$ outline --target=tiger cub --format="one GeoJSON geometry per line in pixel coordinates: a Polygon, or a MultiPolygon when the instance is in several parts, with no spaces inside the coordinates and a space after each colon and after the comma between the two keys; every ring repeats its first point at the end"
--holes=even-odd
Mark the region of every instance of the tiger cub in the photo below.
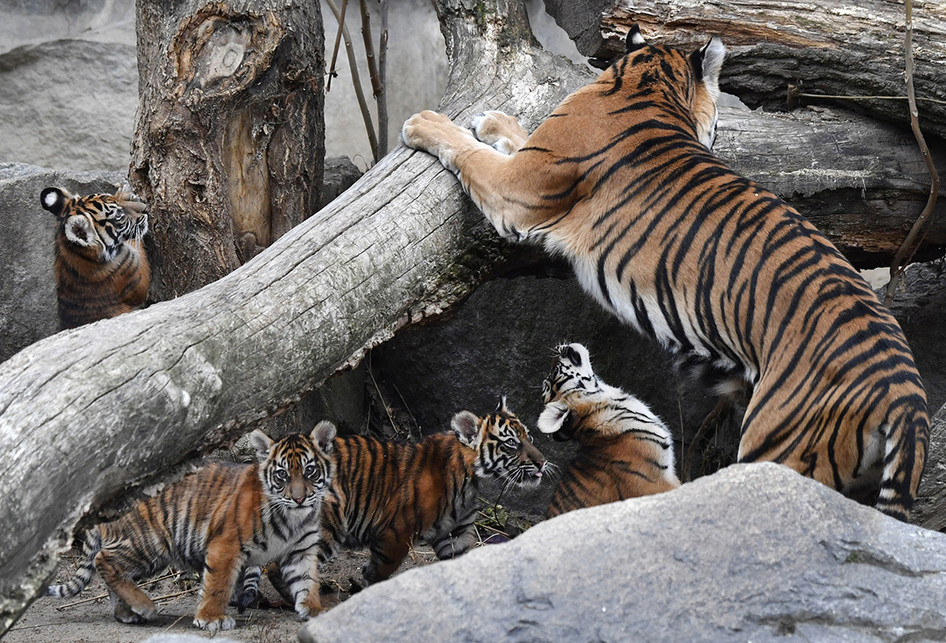
{"type": "Polygon", "coordinates": [[[83,549],[84,559],[75,576],[66,583],[49,587],[47,595],[69,598],[81,592],[97,570],[107,585],[116,620],[126,623],[140,623],[155,617],[156,605],[134,582],[151,576],[168,565],[203,572],[201,598],[193,622],[195,626],[214,632],[234,628],[235,620],[224,613],[242,566],[260,565],[271,560],[280,561],[298,615],[303,618],[320,611],[321,603],[316,582],[318,523],[322,501],[335,473],[331,454],[336,431],[332,423],[322,422],[307,436],[295,432],[275,442],[259,429],[250,434],[250,441],[256,451],[258,462],[251,464],[213,463],[169,486],[157,496],[142,501],[115,522],[99,524],[87,532],[83,549]]]}
{"type": "Polygon", "coordinates": [[[323,503],[319,559],[326,562],[341,547],[368,547],[372,555],[362,570],[365,585],[387,579],[400,565],[414,539],[419,537],[431,545],[439,559],[455,557],[467,551],[477,541],[473,522],[478,511],[475,496],[480,478],[493,478],[511,484],[539,484],[547,467],[546,459],[533,445],[526,426],[507,408],[504,397],[494,413],[481,418],[468,411],[458,412],[451,421],[452,433],[433,434],[415,444],[399,444],[358,436],[335,439],[333,458],[337,473],[323,503]]]}
{"type": "Polygon", "coordinates": [[[126,184],[119,188],[114,195],[100,194],[77,197],[60,188],[51,187],[43,190],[40,196],[42,207],[55,215],[58,222],[55,244],[54,270],[57,282],[58,312],[62,328],[72,328],[98,320],[112,317],[141,307],[145,301],[150,284],[150,268],[142,240],[148,229],[146,206],[135,197],[126,184]]]}
{"type": "Polygon", "coordinates": [[[546,406],[538,418],[537,427],[542,433],[551,433],[556,440],[576,440],[579,444],[579,450],[555,490],[546,515],[552,517],[568,511],[671,490],[681,485],[675,473],[672,436],[667,426],[639,399],[603,382],[593,371],[587,349],[580,343],[557,346],[558,359],[550,374],[543,382],[543,400],[546,406]]]}
{"type": "Polygon", "coordinates": [[[570,95],[530,136],[510,116],[490,111],[474,119],[472,132],[429,110],[413,116],[402,127],[404,143],[439,157],[503,238],[535,242],[570,261],[583,288],[610,312],[670,350],[682,366],[705,377],[719,394],[745,391],[749,400],[740,431],[739,461],[776,461],[853,497],[870,496],[879,510],[906,521],[915,499],[927,454],[929,425],[926,397],[910,348],[896,320],[831,242],[787,203],[731,169],[710,151],[716,134],[718,79],[727,49],[716,36],[692,53],[647,43],[635,25],[627,36],[627,55],[615,61],[594,82],[570,95]]]}

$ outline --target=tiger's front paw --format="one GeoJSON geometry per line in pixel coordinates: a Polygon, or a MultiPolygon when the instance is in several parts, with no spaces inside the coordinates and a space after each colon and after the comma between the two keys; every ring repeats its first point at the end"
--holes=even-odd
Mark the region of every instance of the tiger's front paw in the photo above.
{"type": "Polygon", "coordinates": [[[496,110],[490,110],[476,115],[472,120],[471,124],[475,137],[480,141],[507,155],[518,151],[523,145],[528,137],[528,134],[515,118],[503,112],[496,110]]]}
{"type": "Polygon", "coordinates": [[[471,132],[456,125],[446,116],[429,110],[425,110],[409,118],[402,127],[401,138],[405,145],[414,149],[425,151],[438,157],[444,167],[455,173],[457,169],[454,161],[459,147],[475,142],[471,132]]]}
{"type": "Polygon", "coordinates": [[[295,610],[300,619],[305,620],[318,614],[322,609],[321,599],[317,590],[307,593],[305,597],[297,600],[295,610]]]}
{"type": "Polygon", "coordinates": [[[235,628],[235,621],[232,617],[224,615],[223,617],[214,619],[206,619],[196,616],[193,622],[194,626],[207,631],[212,635],[216,634],[219,631],[229,630],[235,628]]]}

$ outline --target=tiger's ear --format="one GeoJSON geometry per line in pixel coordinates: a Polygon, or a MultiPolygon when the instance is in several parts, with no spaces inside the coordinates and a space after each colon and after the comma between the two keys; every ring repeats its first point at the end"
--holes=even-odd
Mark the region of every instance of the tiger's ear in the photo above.
{"type": "Polygon", "coordinates": [[[507,405],[507,395],[502,395],[498,404],[494,412],[503,414],[508,415],[512,414],[507,405]]]}
{"type": "Polygon", "coordinates": [[[82,247],[94,247],[98,238],[87,218],[83,216],[70,216],[65,220],[64,231],[67,240],[76,245],[82,247]]]}
{"type": "Polygon", "coordinates": [[[310,438],[319,448],[326,455],[332,452],[333,440],[337,433],[335,425],[329,421],[323,420],[316,425],[310,434],[310,438]]]}
{"type": "Polygon", "coordinates": [[[630,53],[647,45],[647,44],[640,31],[639,26],[635,23],[627,33],[625,43],[626,53],[630,53]]]}
{"type": "Polygon", "coordinates": [[[249,436],[249,441],[256,451],[257,459],[261,462],[265,461],[269,456],[269,453],[274,441],[260,429],[255,429],[249,436]]]}
{"type": "Polygon", "coordinates": [[[41,191],[40,199],[42,207],[53,214],[58,217],[62,215],[63,210],[67,201],[73,198],[71,194],[64,190],[56,187],[48,187],[41,191]]]}
{"type": "Polygon", "coordinates": [[[561,429],[568,415],[570,409],[565,403],[560,400],[556,400],[547,404],[540,415],[537,421],[537,428],[543,433],[548,434],[553,433],[561,429]]]}
{"type": "Polygon", "coordinates": [[[726,48],[719,36],[713,36],[704,46],[691,54],[690,59],[693,70],[697,77],[712,88],[718,87],[718,79],[726,52],[726,48]]]}
{"type": "Polygon", "coordinates": [[[451,422],[451,427],[456,434],[460,442],[475,449],[478,448],[480,440],[479,431],[479,418],[471,412],[463,410],[454,415],[451,422]]]}

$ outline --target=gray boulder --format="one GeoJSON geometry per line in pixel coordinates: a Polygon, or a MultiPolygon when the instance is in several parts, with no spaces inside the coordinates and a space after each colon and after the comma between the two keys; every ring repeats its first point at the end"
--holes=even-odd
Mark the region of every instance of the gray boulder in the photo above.
{"type": "Polygon", "coordinates": [[[0,86],[4,87],[0,120],[0,159],[63,169],[83,170],[94,169],[117,170],[127,168],[138,98],[135,48],[131,45],[73,40],[61,40],[16,48],[0,55],[0,86]]]}
{"type": "Polygon", "coordinates": [[[848,641],[941,640],[946,637],[946,535],[902,523],[850,501],[826,487],[776,464],[736,465],[665,494],[573,512],[535,526],[509,544],[482,547],[458,559],[410,571],[372,587],[307,623],[299,638],[308,642],[397,640],[514,641],[742,641],[793,640],[848,641]]]}

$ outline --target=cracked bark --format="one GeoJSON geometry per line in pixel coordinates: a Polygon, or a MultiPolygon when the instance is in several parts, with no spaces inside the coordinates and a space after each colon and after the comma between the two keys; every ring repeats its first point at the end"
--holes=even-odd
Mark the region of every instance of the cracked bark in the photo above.
{"type": "Polygon", "coordinates": [[[150,0],[136,3],[140,100],[130,171],[131,185],[151,208],[153,259],[152,300],[168,299],[196,289],[231,272],[318,209],[323,171],[324,135],[322,79],[324,74],[322,21],[318,3],[286,3],[261,0],[226,2],[150,0]]]}
{"type": "MultiPolygon", "coordinates": [[[[132,313],[46,338],[0,365],[0,536],[0,630],[8,628],[45,584],[80,519],[132,484],[147,480],[197,452],[238,436],[259,420],[279,410],[405,326],[447,310],[493,272],[525,254],[520,248],[510,253],[462,193],[455,179],[430,156],[398,147],[334,202],[275,241],[270,248],[233,272],[193,293],[132,313]]],[[[589,80],[589,73],[541,50],[531,38],[521,1],[440,0],[438,7],[452,68],[442,109],[463,123],[483,108],[499,108],[520,116],[528,127],[534,126],[568,93],[589,80]]],[[[843,169],[820,175],[808,171],[816,161],[829,168],[836,152],[822,158],[823,146],[814,146],[801,158],[771,152],[748,154],[749,141],[762,139],[773,121],[761,114],[743,112],[726,118],[720,146],[746,173],[783,179],[783,191],[858,195],[864,190],[899,190],[911,182],[884,168],[891,159],[881,154],[875,176],[843,169]],[[819,182],[800,188],[797,177],[819,175],[819,182]]],[[[819,139],[822,116],[810,121],[803,115],[789,117],[783,126],[819,139]]],[[[897,227],[887,219],[863,223],[877,232],[897,227]]]]}
{"type": "MultiPolygon", "coordinates": [[[[707,35],[719,34],[730,50],[720,78],[720,88],[738,95],[748,104],[773,109],[786,109],[789,85],[799,86],[801,92],[828,95],[904,95],[904,46],[905,16],[902,4],[876,0],[826,0],[814,3],[797,0],[659,0],[647,3],[632,3],[625,0],[546,0],[548,11],[576,42],[581,53],[604,61],[623,51],[623,35],[635,21],[649,40],[689,47],[704,43],[707,35]]],[[[941,101],[920,103],[920,120],[924,131],[946,139],[946,72],[942,63],[946,58],[946,5],[936,0],[913,0],[916,96],[941,101]]],[[[862,100],[838,103],[909,128],[908,108],[905,100],[862,100]]],[[[801,98],[801,104],[826,104],[820,99],[801,98]]]]}

